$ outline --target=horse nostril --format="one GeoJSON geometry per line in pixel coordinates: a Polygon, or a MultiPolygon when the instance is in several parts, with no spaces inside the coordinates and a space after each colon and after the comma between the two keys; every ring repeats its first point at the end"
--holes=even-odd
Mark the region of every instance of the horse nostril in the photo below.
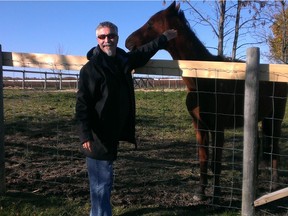
{"type": "Polygon", "coordinates": [[[125,45],[127,49],[131,51],[135,49],[136,47],[135,46],[132,42],[126,41],[125,45]]]}

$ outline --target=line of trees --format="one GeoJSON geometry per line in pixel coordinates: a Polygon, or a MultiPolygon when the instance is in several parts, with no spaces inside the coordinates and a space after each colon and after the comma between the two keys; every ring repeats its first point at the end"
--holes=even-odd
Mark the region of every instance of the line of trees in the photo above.
{"type": "Polygon", "coordinates": [[[283,63],[287,64],[288,28],[288,17],[287,0],[281,0],[268,1],[252,0],[248,1],[240,0],[236,1],[218,0],[210,1],[206,0],[198,1],[182,0],[182,3],[189,5],[187,11],[191,15],[192,19],[189,19],[193,26],[200,25],[210,28],[211,31],[218,40],[217,47],[207,47],[209,48],[216,49],[218,55],[225,55],[228,53],[232,60],[245,58],[241,50],[253,46],[268,46],[269,50],[267,53],[261,53],[271,62],[283,63]],[[200,4],[205,4],[205,10],[201,10],[200,4]]]}

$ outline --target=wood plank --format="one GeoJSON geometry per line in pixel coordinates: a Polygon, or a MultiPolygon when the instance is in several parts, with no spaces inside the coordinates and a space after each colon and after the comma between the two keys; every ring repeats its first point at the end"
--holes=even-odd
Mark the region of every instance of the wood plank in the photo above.
{"type": "Polygon", "coordinates": [[[267,81],[284,82],[288,82],[288,65],[286,64],[260,64],[260,75],[259,80],[262,81],[267,81]]]}
{"type": "MultiPolygon", "coordinates": [[[[162,75],[171,76],[196,77],[201,78],[236,79],[241,80],[245,80],[246,63],[232,62],[221,62],[199,61],[177,60],[150,60],[144,67],[135,69],[136,74],[162,75]]],[[[288,82],[288,65],[281,64],[260,64],[260,72],[259,81],[265,81],[288,82]]]]}
{"type": "Polygon", "coordinates": [[[224,62],[214,62],[192,61],[194,62],[188,61],[180,61],[179,64],[182,68],[183,72],[182,76],[187,77],[195,77],[208,78],[227,79],[231,79],[244,80],[245,78],[246,64],[244,63],[228,62],[222,63],[224,62]]]}
{"type": "Polygon", "coordinates": [[[288,196],[288,187],[265,195],[263,195],[263,196],[259,198],[254,201],[254,205],[255,207],[266,204],[273,201],[283,198],[288,196]]]}
{"type": "Polygon", "coordinates": [[[62,55],[51,54],[29,53],[2,52],[2,57],[3,65],[6,66],[36,68],[45,68],[53,70],[80,70],[81,68],[87,61],[86,57],[82,56],[62,55]]]}
{"type": "Polygon", "coordinates": [[[137,68],[134,70],[136,74],[159,75],[162,76],[182,76],[182,72],[179,66],[178,61],[174,60],[150,60],[144,67],[138,68],[137,68]]]}
{"type": "MultiPolygon", "coordinates": [[[[186,60],[150,60],[144,67],[138,68],[133,71],[137,74],[168,76],[199,77],[198,78],[236,79],[245,80],[246,63],[232,62],[191,61],[186,60]]],[[[2,52],[2,60],[4,66],[22,67],[35,68],[44,68],[54,70],[80,70],[81,68],[87,61],[86,56],[59,55],[51,54],[29,53],[2,52]]],[[[267,81],[288,82],[288,65],[280,64],[260,64],[260,74],[259,81],[267,81]]]]}

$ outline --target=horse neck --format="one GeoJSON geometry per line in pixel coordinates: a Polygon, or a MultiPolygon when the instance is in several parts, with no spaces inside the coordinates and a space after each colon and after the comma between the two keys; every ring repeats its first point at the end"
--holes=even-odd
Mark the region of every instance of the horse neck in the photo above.
{"type": "MultiPolygon", "coordinates": [[[[187,34],[179,32],[178,33],[179,37],[176,38],[173,42],[168,45],[167,50],[170,54],[174,61],[175,60],[185,60],[206,61],[220,61],[220,57],[218,56],[212,55],[195,35],[185,36],[183,36],[187,34]]],[[[202,79],[198,79],[196,83],[195,78],[189,77],[183,77],[183,80],[187,87],[189,91],[195,91],[198,89],[198,85],[203,85],[209,84],[210,86],[210,82],[204,81],[202,79]]]]}
{"type": "Polygon", "coordinates": [[[186,33],[182,33],[181,31],[177,31],[179,36],[174,40],[174,42],[170,44],[167,48],[167,50],[170,54],[174,60],[197,60],[210,61],[217,60],[217,56],[212,55],[202,43],[194,34],[195,33],[190,33],[189,35],[186,33]]]}

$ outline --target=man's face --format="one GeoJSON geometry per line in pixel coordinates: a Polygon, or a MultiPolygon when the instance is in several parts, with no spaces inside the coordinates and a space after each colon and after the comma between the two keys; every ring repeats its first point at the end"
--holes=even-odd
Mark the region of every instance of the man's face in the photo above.
{"type": "Polygon", "coordinates": [[[108,27],[104,27],[100,29],[99,29],[97,33],[97,41],[102,51],[106,53],[109,56],[115,56],[116,54],[116,50],[118,42],[118,37],[117,33],[113,31],[114,30],[108,27]]]}

